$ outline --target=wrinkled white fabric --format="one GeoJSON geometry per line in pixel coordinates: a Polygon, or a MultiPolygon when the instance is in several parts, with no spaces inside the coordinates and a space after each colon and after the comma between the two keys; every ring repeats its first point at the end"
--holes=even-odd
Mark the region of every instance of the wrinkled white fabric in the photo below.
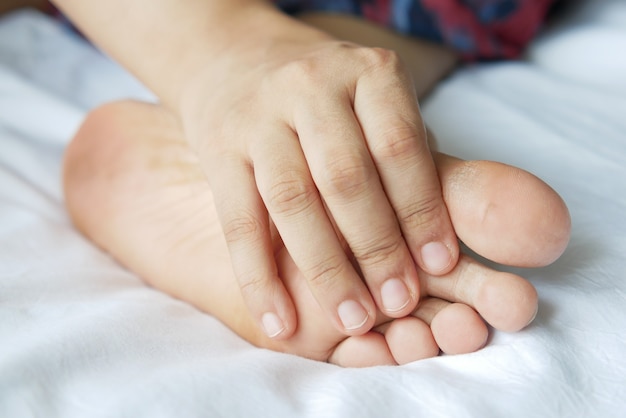
{"type": "Polygon", "coordinates": [[[442,84],[422,107],[444,151],[466,158],[497,160],[523,167],[549,182],[565,199],[572,213],[573,231],[569,250],[553,265],[539,270],[513,270],[531,279],[540,293],[540,309],[535,324],[518,334],[494,333],[487,348],[470,355],[444,356],[403,366],[351,370],[254,348],[207,314],[148,287],[83,238],[72,226],[64,210],[60,178],[62,149],[90,107],[120,97],[153,98],[137,82],[83,41],[47,18],[34,12],[22,12],[0,19],[0,417],[207,417],[212,416],[331,417],[430,416],[435,417],[626,416],[626,102],[626,2],[619,0],[590,0],[578,5],[534,43],[525,61],[474,66],[460,71],[442,84]]]}

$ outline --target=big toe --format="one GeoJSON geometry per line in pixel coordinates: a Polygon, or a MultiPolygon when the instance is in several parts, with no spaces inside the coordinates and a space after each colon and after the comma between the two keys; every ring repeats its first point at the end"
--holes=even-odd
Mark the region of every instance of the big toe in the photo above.
{"type": "Polygon", "coordinates": [[[521,169],[503,164],[489,161],[464,161],[438,152],[435,157],[442,185],[444,196],[452,222],[459,238],[471,249],[482,256],[502,264],[524,267],[537,267],[549,264],[558,258],[563,252],[569,240],[571,223],[568,210],[563,200],[552,188],[535,176],[521,169]]]}

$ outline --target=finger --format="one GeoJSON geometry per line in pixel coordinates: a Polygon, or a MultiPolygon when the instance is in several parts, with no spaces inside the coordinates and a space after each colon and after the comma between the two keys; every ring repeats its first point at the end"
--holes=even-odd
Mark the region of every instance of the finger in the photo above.
{"type": "Polygon", "coordinates": [[[218,171],[229,181],[211,181],[216,205],[230,254],[234,272],[239,284],[243,298],[251,314],[269,338],[283,339],[289,337],[296,328],[296,313],[291,299],[277,273],[269,225],[268,215],[256,188],[251,168],[247,163],[228,159],[223,159],[218,171]]]}
{"type": "Polygon", "coordinates": [[[458,257],[458,244],[442,195],[439,179],[427,143],[426,134],[410,79],[395,53],[380,49],[365,49],[372,63],[369,70],[358,80],[354,100],[354,108],[385,190],[399,221],[400,227],[413,258],[422,269],[432,274],[444,274],[452,269],[458,257]]]}
{"type": "Polygon", "coordinates": [[[536,290],[529,282],[518,276],[510,273],[495,271],[479,263],[466,255],[462,255],[453,271],[443,276],[434,277],[425,273],[421,276],[421,283],[425,294],[450,301],[463,303],[473,308],[491,325],[499,330],[512,332],[520,330],[529,324],[535,317],[538,306],[538,300],[536,290]]]}
{"type": "Polygon", "coordinates": [[[298,109],[295,122],[302,147],[315,183],[331,215],[346,241],[380,310],[390,317],[402,317],[413,310],[419,299],[419,285],[414,262],[402,236],[395,214],[387,199],[351,106],[351,98],[346,94],[321,95],[311,100],[306,110],[298,109]]]}
{"type": "Polygon", "coordinates": [[[331,318],[337,329],[349,335],[358,335],[367,332],[373,325],[375,318],[375,307],[368,290],[352,266],[346,255],[327,215],[317,190],[308,170],[307,164],[297,139],[293,131],[285,125],[284,129],[279,129],[259,146],[250,151],[255,162],[254,171],[258,189],[287,249],[308,283],[312,293],[325,313],[331,318]]]}

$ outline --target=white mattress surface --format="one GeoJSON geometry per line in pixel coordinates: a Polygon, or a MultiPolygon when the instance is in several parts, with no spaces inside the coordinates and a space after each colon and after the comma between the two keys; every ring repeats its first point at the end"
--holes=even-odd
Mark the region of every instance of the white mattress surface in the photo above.
{"type": "Polygon", "coordinates": [[[511,270],[528,277],[540,292],[540,310],[535,323],[519,334],[494,332],[488,347],[474,354],[433,358],[400,367],[347,369],[252,347],[212,317],[151,288],[91,244],[73,228],[63,207],[59,168],[64,147],[89,109],[106,101],[126,97],[153,99],[135,80],[80,39],[46,17],[26,10],[0,19],[0,417],[207,417],[211,416],[326,417],[430,416],[435,417],[626,416],[626,2],[621,0],[589,0],[578,4],[533,44],[525,61],[480,65],[458,71],[422,105],[428,122],[436,133],[444,151],[464,158],[493,159],[523,167],[547,181],[565,198],[574,220],[570,247],[554,265],[538,270],[511,270]]]}

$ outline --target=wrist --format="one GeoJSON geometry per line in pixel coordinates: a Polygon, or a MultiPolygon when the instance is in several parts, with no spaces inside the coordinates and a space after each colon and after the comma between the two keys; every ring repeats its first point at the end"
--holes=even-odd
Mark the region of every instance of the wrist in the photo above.
{"type": "Polygon", "coordinates": [[[290,17],[268,3],[262,3],[249,8],[227,23],[224,28],[219,30],[219,40],[212,39],[210,43],[197,42],[197,47],[186,52],[186,59],[182,61],[179,67],[180,80],[178,92],[174,101],[168,103],[179,116],[197,114],[208,100],[219,100],[211,93],[219,91],[235,83],[241,83],[246,76],[263,68],[286,61],[296,53],[303,51],[307,46],[334,39],[328,34],[290,17]]]}

